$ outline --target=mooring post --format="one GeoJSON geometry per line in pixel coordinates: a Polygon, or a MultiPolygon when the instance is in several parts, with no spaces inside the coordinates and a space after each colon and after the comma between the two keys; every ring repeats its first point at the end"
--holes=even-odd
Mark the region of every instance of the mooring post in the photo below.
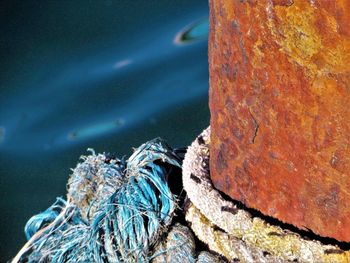
{"type": "Polygon", "coordinates": [[[265,0],[260,1],[249,0],[243,1],[210,0],[210,28],[209,51],[210,78],[211,141],[210,156],[211,178],[216,188],[249,207],[302,229],[309,229],[319,235],[350,242],[350,0],[319,1],[315,0],[265,0]]]}

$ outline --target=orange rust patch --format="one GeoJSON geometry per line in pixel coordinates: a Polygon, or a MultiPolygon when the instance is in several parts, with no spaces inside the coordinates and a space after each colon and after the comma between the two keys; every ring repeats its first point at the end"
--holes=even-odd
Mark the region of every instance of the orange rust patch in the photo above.
{"type": "Polygon", "coordinates": [[[210,28],[209,51],[210,79],[210,100],[212,139],[211,150],[211,176],[216,187],[233,198],[241,201],[249,207],[258,209],[264,213],[301,228],[309,228],[320,235],[332,237],[339,240],[350,241],[350,60],[350,0],[325,1],[287,0],[265,1],[236,1],[214,0],[210,2],[210,28]]]}

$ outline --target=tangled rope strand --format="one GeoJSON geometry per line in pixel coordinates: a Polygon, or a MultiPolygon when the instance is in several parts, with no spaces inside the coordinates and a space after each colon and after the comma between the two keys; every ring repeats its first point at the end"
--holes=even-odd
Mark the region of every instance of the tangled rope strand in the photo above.
{"type": "Polygon", "coordinates": [[[13,262],[23,261],[36,262],[42,262],[46,261],[55,262],[146,262],[149,258],[151,249],[170,224],[176,207],[176,197],[171,193],[167,181],[168,176],[175,176],[169,172],[169,167],[181,167],[181,160],[163,140],[157,138],[140,146],[130,157],[127,161],[116,159],[112,159],[104,154],[96,154],[93,150],[91,155],[82,158],[83,162],[78,164],[69,180],[68,187],[68,201],[62,207],[61,213],[57,216],[57,203],[44,212],[30,219],[26,231],[26,235],[31,238],[13,262]]]}

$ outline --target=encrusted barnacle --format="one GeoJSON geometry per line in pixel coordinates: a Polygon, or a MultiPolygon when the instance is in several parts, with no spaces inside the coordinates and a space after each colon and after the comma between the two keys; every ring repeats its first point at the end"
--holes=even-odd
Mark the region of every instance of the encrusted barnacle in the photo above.
{"type": "Polygon", "coordinates": [[[224,206],[222,206],[221,209],[221,211],[230,212],[228,213],[236,214],[238,211],[238,209],[234,207],[224,206]]]}
{"type": "Polygon", "coordinates": [[[196,176],[193,174],[192,175],[191,173],[190,178],[196,182],[197,183],[201,183],[201,182],[200,178],[196,176]]]}
{"type": "Polygon", "coordinates": [[[222,259],[219,257],[207,251],[203,251],[199,253],[196,263],[217,263],[222,262],[222,259]]]}
{"type": "Polygon", "coordinates": [[[208,251],[200,251],[197,256],[195,240],[191,230],[186,226],[177,223],[171,227],[169,232],[163,240],[159,242],[155,249],[153,253],[152,259],[151,263],[179,263],[177,262],[186,263],[218,263],[224,261],[218,256],[213,254],[208,251]]]}
{"type": "Polygon", "coordinates": [[[181,167],[181,158],[162,140],[157,138],[140,146],[126,161],[113,158],[104,154],[96,154],[91,149],[92,155],[82,157],[83,162],[77,165],[69,180],[68,187],[67,202],[61,201],[59,210],[56,209],[57,203],[44,212],[32,218],[27,225],[26,229],[29,240],[12,262],[28,261],[33,262],[136,262],[146,262],[152,257],[151,251],[162,234],[166,231],[172,220],[177,203],[177,199],[170,190],[167,180],[169,176],[176,176],[174,167],[181,167]]]}
{"type": "Polygon", "coordinates": [[[108,155],[104,154],[96,154],[92,149],[88,149],[91,153],[91,155],[85,156],[81,156],[82,162],[77,165],[69,179],[68,184],[68,195],[71,203],[76,205],[80,210],[83,219],[89,221],[91,215],[94,215],[100,203],[113,194],[116,190],[120,188],[123,182],[124,172],[126,168],[125,160],[113,159],[108,155]]]}
{"type": "Polygon", "coordinates": [[[187,227],[178,223],[171,227],[171,228],[165,239],[156,246],[153,256],[152,263],[175,263],[179,262],[188,263],[192,263],[196,262],[195,240],[191,230],[187,227]]]}
{"type": "Polygon", "coordinates": [[[339,249],[327,249],[323,252],[326,254],[340,254],[344,253],[344,251],[339,249]]]}
{"type": "Polygon", "coordinates": [[[199,144],[200,145],[205,144],[205,142],[203,138],[203,136],[199,135],[197,138],[197,140],[199,144]]]}
{"type": "Polygon", "coordinates": [[[350,261],[350,250],[340,250],[337,245],[325,244],[318,240],[312,240],[297,233],[283,228],[277,225],[270,223],[259,217],[253,217],[250,212],[243,208],[239,208],[232,202],[224,198],[214,187],[210,179],[210,170],[203,168],[202,162],[209,162],[210,132],[210,128],[206,128],[200,136],[206,143],[201,145],[196,139],[188,149],[183,162],[183,184],[189,199],[193,205],[189,207],[185,218],[191,223],[191,228],[199,239],[206,243],[212,250],[225,256],[232,261],[235,258],[244,261],[252,262],[250,255],[257,252],[260,257],[257,262],[280,262],[297,260],[299,262],[346,262],[350,261]],[[248,254],[234,255],[232,251],[236,251],[242,240],[248,254]],[[194,176],[200,180],[193,181],[194,176]],[[264,259],[269,257],[270,261],[264,259]],[[219,227],[219,231],[215,226],[219,227]]]}

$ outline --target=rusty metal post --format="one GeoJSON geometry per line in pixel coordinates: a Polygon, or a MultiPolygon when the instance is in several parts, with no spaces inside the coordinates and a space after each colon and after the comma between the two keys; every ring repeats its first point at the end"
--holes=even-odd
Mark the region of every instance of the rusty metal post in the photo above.
{"type": "Polygon", "coordinates": [[[260,1],[248,0],[210,0],[210,29],[209,52],[210,76],[210,102],[212,135],[211,142],[211,176],[215,187],[249,207],[257,209],[266,214],[301,228],[307,228],[322,236],[326,236],[350,242],[350,0],[319,1],[315,0],[264,0],[260,1]]]}

